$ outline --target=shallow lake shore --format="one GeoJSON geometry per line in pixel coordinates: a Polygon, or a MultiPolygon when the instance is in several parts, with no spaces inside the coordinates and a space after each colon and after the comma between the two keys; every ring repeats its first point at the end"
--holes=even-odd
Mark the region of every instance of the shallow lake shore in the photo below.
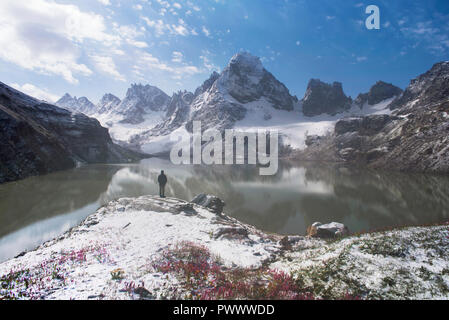
{"type": "Polygon", "coordinates": [[[315,239],[302,236],[283,236],[263,232],[215,210],[179,199],[145,196],[137,198],[124,198],[110,202],[85,219],[80,225],[31,251],[0,264],[0,299],[247,299],[449,299],[449,226],[415,227],[358,235],[332,240],[315,239]]]}

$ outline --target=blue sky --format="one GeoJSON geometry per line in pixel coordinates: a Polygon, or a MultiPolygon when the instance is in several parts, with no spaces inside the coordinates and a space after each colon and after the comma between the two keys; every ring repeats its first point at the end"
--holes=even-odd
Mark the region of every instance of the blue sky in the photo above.
{"type": "Polygon", "coordinates": [[[37,97],[53,101],[67,92],[77,96],[86,96],[95,103],[107,92],[123,97],[131,83],[147,83],[158,86],[169,94],[180,89],[194,90],[215,70],[220,71],[235,53],[244,50],[261,57],[264,66],[289,88],[292,94],[302,97],[310,78],[319,78],[325,82],[341,81],[346,93],[354,97],[359,93],[367,91],[378,79],[390,82],[404,88],[410,80],[429,69],[434,63],[449,59],[449,0],[408,1],[404,0],[391,1],[375,0],[370,1],[300,0],[204,0],[200,1],[184,0],[0,0],[0,24],[2,31],[0,42],[0,80],[37,97]],[[368,30],[365,26],[365,8],[371,4],[378,5],[381,15],[381,30],[368,30]]]}

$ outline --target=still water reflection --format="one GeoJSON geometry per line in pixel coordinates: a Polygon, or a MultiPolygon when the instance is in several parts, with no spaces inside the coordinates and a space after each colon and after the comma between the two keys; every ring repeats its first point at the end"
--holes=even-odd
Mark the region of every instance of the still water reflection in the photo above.
{"type": "Polygon", "coordinates": [[[169,179],[166,195],[191,200],[196,194],[204,192],[217,195],[226,202],[225,210],[229,215],[267,231],[285,234],[303,234],[307,226],[316,221],[324,222],[337,221],[346,224],[352,232],[364,231],[394,226],[435,223],[449,220],[449,178],[418,174],[388,173],[364,170],[349,170],[345,168],[281,164],[277,176],[259,176],[259,169],[253,166],[174,166],[169,162],[159,159],[149,159],[133,165],[93,165],[0,185],[0,262],[54,237],[80,222],[99,207],[112,199],[158,193],[156,181],[161,168],[166,171],[169,179]]]}

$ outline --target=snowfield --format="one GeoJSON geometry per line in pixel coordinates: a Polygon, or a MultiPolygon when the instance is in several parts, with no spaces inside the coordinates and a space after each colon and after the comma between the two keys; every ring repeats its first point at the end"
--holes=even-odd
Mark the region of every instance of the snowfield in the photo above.
{"type": "Polygon", "coordinates": [[[6,275],[19,271],[29,270],[30,278],[44,276],[42,282],[27,287],[22,281],[8,293],[4,288],[0,288],[0,298],[4,296],[53,299],[85,299],[94,298],[115,299],[127,299],[131,297],[126,290],[126,284],[145,282],[145,288],[159,297],[169,295],[164,288],[171,288],[177,283],[175,278],[167,277],[160,272],[153,273],[148,270],[153,260],[157,259],[163,249],[184,241],[200,243],[208,247],[212,253],[219,255],[226,266],[260,267],[262,262],[280,249],[276,242],[261,238],[258,231],[249,226],[245,226],[245,230],[250,230],[247,241],[241,242],[219,238],[215,239],[214,235],[223,227],[242,227],[243,225],[231,218],[218,219],[217,215],[199,206],[193,206],[195,213],[181,200],[150,197],[142,197],[135,199],[124,198],[110,203],[86,219],[80,226],[76,227],[54,240],[47,242],[37,249],[18,258],[10,260],[0,265],[0,275],[3,275],[2,285],[6,275]],[[121,281],[112,280],[111,273],[119,268],[125,276],[121,281]],[[56,268],[61,271],[55,277],[54,272],[56,268]]]}
{"type": "Polygon", "coordinates": [[[327,241],[298,236],[283,237],[264,233],[223,214],[217,214],[204,207],[173,198],[162,199],[154,196],[145,196],[138,198],[125,198],[111,202],[87,218],[84,222],[55,239],[44,244],[35,250],[0,264],[0,299],[138,299],[193,298],[190,292],[180,290],[186,281],[176,273],[162,272],[153,266],[163,258],[164,252],[182,243],[193,243],[211,252],[224,270],[243,268],[256,271],[263,267],[282,271],[317,298],[330,298],[349,297],[366,299],[449,299],[449,226],[412,228],[350,237],[339,240],[327,241]]]}
{"type": "MultiPolygon", "coordinates": [[[[374,105],[365,104],[362,109],[355,105],[349,110],[334,116],[328,115],[323,115],[312,117],[305,117],[302,113],[300,103],[297,103],[293,111],[280,110],[274,108],[271,103],[263,99],[241,105],[247,110],[245,119],[236,122],[233,126],[233,129],[244,132],[258,132],[258,130],[273,131],[277,131],[282,139],[282,144],[296,150],[303,150],[306,146],[305,142],[307,136],[314,135],[323,136],[333,132],[337,121],[344,118],[367,115],[380,114],[389,114],[392,112],[387,107],[395,98],[391,98],[374,105]]],[[[151,154],[162,154],[169,153],[171,149],[177,142],[172,140],[170,135],[151,136],[140,146],[142,151],[151,154]]],[[[116,122],[109,130],[112,136],[117,140],[128,142],[132,134],[139,134],[144,131],[145,125],[124,125],[116,122]]],[[[183,125],[172,132],[173,137],[190,135],[183,125]]],[[[233,103],[238,102],[227,94],[226,98],[233,103]]],[[[146,126],[149,130],[155,125],[146,126]]],[[[99,122],[106,123],[106,119],[103,119],[99,122]]]]}

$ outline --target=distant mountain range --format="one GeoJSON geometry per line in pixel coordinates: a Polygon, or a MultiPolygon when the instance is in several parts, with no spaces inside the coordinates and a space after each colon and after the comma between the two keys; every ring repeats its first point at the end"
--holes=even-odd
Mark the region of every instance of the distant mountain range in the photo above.
{"type": "MultiPolygon", "coordinates": [[[[380,81],[374,85],[368,93],[362,94],[354,101],[344,94],[342,83],[327,84],[317,79],[312,79],[302,100],[290,94],[289,89],[264,68],[259,58],[244,52],[235,55],[221,73],[214,72],[195,92],[180,91],[170,97],[157,87],[133,84],[122,101],[111,94],[106,94],[96,106],[85,98],[73,98],[67,94],[56,103],[58,106],[77,112],[83,112],[98,119],[104,126],[108,127],[112,136],[116,141],[153,154],[166,153],[170,148],[169,134],[176,130],[191,131],[192,120],[200,120],[203,124],[203,129],[212,128],[223,130],[228,128],[251,127],[261,126],[266,128],[284,126],[291,128],[294,123],[315,121],[317,116],[331,116],[328,120],[336,120],[350,113],[370,112],[370,107],[401,95],[402,89],[380,81]]],[[[294,134],[284,133],[284,142],[294,148],[305,147],[303,134],[307,131],[314,133],[322,131],[328,124],[307,129],[303,124],[294,134]]]]}

